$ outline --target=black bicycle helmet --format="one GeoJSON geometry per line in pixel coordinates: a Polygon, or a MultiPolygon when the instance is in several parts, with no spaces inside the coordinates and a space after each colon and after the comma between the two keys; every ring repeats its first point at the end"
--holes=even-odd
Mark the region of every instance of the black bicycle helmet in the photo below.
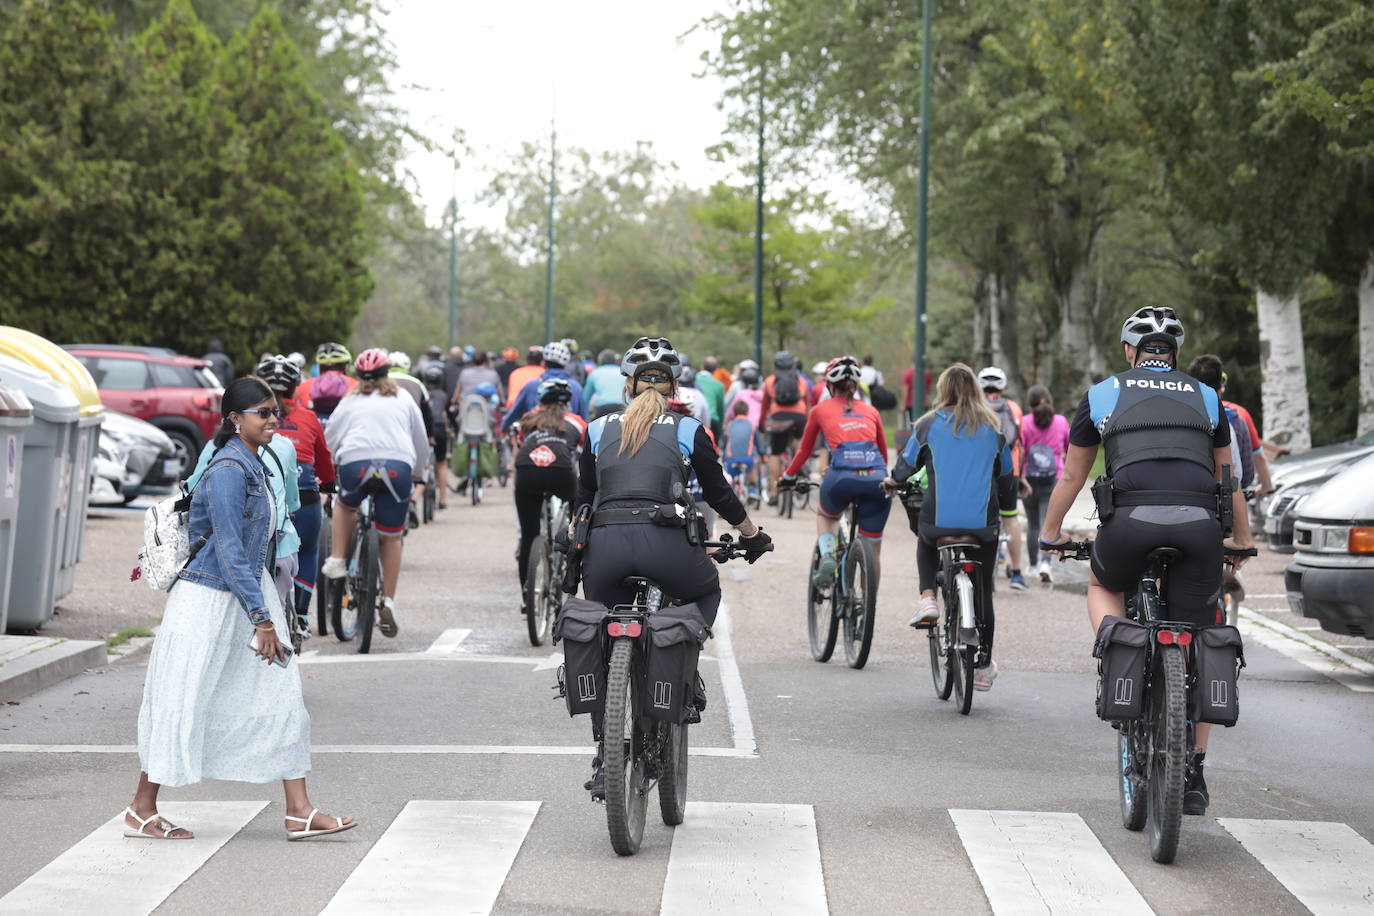
{"type": "Polygon", "coordinates": [[[285,356],[279,354],[262,360],[255,369],[253,374],[265,382],[274,393],[288,398],[302,381],[299,369],[285,356]]]}
{"type": "Polygon", "coordinates": [[[571,402],[573,393],[569,380],[562,378],[551,378],[543,380],[537,390],[537,396],[539,403],[558,403],[567,404],[571,402]]]}
{"type": "Polygon", "coordinates": [[[431,362],[426,364],[421,370],[421,379],[428,387],[435,388],[443,387],[445,380],[445,370],[442,364],[435,362],[431,362]]]}
{"type": "Polygon", "coordinates": [[[790,370],[796,368],[797,362],[795,357],[788,351],[781,350],[775,353],[773,360],[774,369],[781,371],[790,370]]]}

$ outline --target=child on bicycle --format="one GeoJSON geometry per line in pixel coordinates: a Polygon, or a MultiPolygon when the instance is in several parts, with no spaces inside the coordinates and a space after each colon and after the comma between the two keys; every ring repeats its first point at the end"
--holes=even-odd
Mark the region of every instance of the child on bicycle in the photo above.
{"type": "Polygon", "coordinates": [[[738,399],[733,405],[730,418],[725,427],[723,457],[726,472],[732,479],[745,478],[751,491],[756,491],[756,481],[754,474],[757,454],[756,449],[756,429],[749,415],[750,411],[748,403],[738,399]]]}
{"type": "Polygon", "coordinates": [[[858,398],[860,365],[853,356],[843,356],[829,362],[823,377],[831,398],[820,403],[808,416],[802,440],[778,486],[790,489],[822,434],[832,457],[822,482],[817,524],[820,561],[814,576],[817,588],[829,588],[837,567],[836,547],[839,518],[853,504],[857,509],[857,535],[868,538],[873,546],[875,587],[880,574],[881,540],[891,507],[891,499],[883,487],[887,466],[887,447],[882,419],[875,409],[858,398]]]}

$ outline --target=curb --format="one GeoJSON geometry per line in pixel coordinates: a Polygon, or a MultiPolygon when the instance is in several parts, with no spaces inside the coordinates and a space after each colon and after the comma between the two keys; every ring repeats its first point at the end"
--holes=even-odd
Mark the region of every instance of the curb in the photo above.
{"type": "Polygon", "coordinates": [[[106,644],[102,641],[88,640],[72,640],[40,637],[0,636],[0,702],[17,700],[80,673],[88,668],[107,664],[106,644]]]}

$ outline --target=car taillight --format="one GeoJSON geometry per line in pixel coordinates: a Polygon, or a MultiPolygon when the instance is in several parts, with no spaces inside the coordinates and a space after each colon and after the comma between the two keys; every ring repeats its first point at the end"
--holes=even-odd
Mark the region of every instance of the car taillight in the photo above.
{"type": "Polygon", "coordinates": [[[191,399],[193,404],[196,408],[207,410],[216,409],[215,396],[208,394],[194,394],[191,399]]]}
{"type": "Polygon", "coordinates": [[[1348,551],[1353,554],[1374,554],[1374,527],[1351,527],[1348,533],[1348,551]]]}

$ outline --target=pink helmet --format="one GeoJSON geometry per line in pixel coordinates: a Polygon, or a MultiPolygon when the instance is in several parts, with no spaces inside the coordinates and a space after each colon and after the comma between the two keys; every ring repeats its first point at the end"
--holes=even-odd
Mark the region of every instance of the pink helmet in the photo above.
{"type": "Polygon", "coordinates": [[[378,348],[370,348],[360,353],[354,364],[355,373],[360,380],[378,380],[386,377],[391,367],[391,361],[388,351],[378,348]]]}

